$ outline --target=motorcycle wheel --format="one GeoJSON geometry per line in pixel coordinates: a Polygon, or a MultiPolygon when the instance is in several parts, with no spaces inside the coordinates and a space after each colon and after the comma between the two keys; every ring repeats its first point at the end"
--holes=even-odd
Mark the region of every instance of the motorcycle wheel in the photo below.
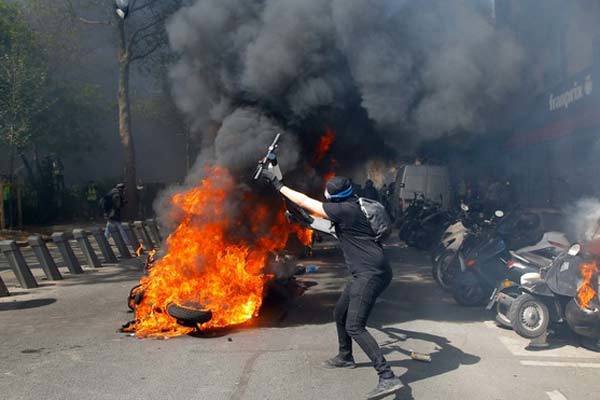
{"type": "Polygon", "coordinates": [[[547,306],[541,301],[529,294],[525,293],[516,298],[512,304],[509,311],[509,317],[513,330],[522,337],[530,339],[537,338],[545,333],[549,324],[550,316],[547,306]]]}
{"type": "Polygon", "coordinates": [[[485,299],[489,297],[490,291],[484,289],[473,274],[473,272],[464,272],[458,273],[452,285],[452,293],[455,300],[459,305],[470,307],[481,305],[485,299]]]}
{"type": "Polygon", "coordinates": [[[446,250],[445,246],[440,242],[431,250],[430,258],[433,266],[441,256],[446,250]]]}
{"type": "Polygon", "coordinates": [[[458,259],[457,261],[456,253],[452,251],[445,251],[439,258],[438,262],[433,264],[432,271],[433,276],[436,281],[445,291],[451,291],[453,282],[459,270],[458,259]]]}

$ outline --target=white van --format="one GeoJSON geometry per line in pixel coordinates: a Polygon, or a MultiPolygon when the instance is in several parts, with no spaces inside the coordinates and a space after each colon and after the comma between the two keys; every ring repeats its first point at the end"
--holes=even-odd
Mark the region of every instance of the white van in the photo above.
{"type": "Polygon", "coordinates": [[[448,209],[451,199],[451,190],[448,170],[445,166],[422,165],[407,165],[400,168],[395,181],[395,193],[394,198],[396,202],[396,215],[402,212],[414,197],[415,193],[419,195],[421,194],[427,199],[441,204],[443,209],[448,209]]]}

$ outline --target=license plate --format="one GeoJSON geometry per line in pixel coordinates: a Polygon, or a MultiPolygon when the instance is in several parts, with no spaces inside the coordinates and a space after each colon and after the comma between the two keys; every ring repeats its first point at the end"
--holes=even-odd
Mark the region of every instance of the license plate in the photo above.
{"type": "Polygon", "coordinates": [[[497,301],[496,297],[498,292],[498,288],[495,288],[490,298],[490,300],[487,306],[486,305],[486,310],[491,310],[496,302],[497,301]]]}

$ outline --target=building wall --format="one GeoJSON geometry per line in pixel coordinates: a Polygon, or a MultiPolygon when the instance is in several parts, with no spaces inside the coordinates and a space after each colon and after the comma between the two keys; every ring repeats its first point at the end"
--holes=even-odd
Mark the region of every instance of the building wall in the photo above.
{"type": "Polygon", "coordinates": [[[543,92],[583,70],[590,67],[597,57],[600,44],[600,2],[589,0],[495,0],[495,14],[498,27],[502,29],[509,29],[514,32],[518,40],[525,49],[530,61],[527,73],[535,94],[543,92]]]}
{"type": "Polygon", "coordinates": [[[513,131],[508,133],[512,145],[507,158],[507,169],[515,181],[520,203],[525,206],[548,206],[560,208],[573,204],[579,198],[591,196],[600,197],[600,182],[596,176],[600,166],[600,123],[593,118],[589,118],[589,109],[593,110],[596,103],[590,103],[587,95],[570,106],[553,111],[548,111],[548,99],[551,93],[556,96],[583,82],[588,75],[593,77],[593,98],[600,89],[598,80],[600,33],[600,2],[588,0],[496,0],[495,6],[496,22],[499,29],[511,29],[526,51],[528,62],[525,79],[529,82],[528,106],[523,109],[525,117],[515,123],[513,131]],[[540,140],[529,140],[532,132],[538,134],[540,140]]]}

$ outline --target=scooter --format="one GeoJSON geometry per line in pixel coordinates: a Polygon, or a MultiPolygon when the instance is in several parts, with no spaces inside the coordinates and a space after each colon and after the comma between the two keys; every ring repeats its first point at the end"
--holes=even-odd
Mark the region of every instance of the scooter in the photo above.
{"type": "Polygon", "coordinates": [[[498,283],[498,285],[492,294],[486,309],[490,310],[495,307],[496,309],[495,320],[497,325],[503,328],[512,329],[510,318],[508,316],[508,312],[513,301],[520,293],[520,287],[521,277],[527,274],[538,273],[543,268],[547,267],[559,254],[561,250],[555,247],[539,249],[539,252],[544,252],[543,256],[534,252],[524,252],[521,254],[513,251],[509,251],[511,257],[506,264],[507,273],[504,279],[498,283]]]}
{"type": "MultiPolygon", "coordinates": [[[[549,248],[559,248],[568,246],[568,242],[564,234],[557,232],[545,232],[540,239],[532,239],[530,235],[510,223],[502,223],[496,230],[493,222],[487,230],[483,240],[469,252],[459,252],[458,257],[460,268],[452,284],[453,297],[460,305],[471,306],[478,305],[490,296],[507,274],[507,262],[511,256],[510,247],[519,246],[515,253],[519,254],[530,252],[547,252],[549,248]],[[527,243],[527,240],[536,240],[534,244],[527,243]]],[[[494,215],[498,218],[502,218],[503,212],[499,210],[494,215]]],[[[534,232],[539,227],[531,227],[534,232]]]]}
{"type": "Polygon", "coordinates": [[[469,230],[466,226],[465,222],[469,208],[466,204],[461,204],[461,212],[453,223],[450,224],[443,233],[438,244],[431,250],[432,263],[435,264],[443,253],[448,250],[457,252],[469,230]]]}
{"type": "Polygon", "coordinates": [[[432,267],[432,276],[441,287],[445,290],[450,290],[453,278],[458,268],[455,264],[457,254],[467,239],[471,242],[475,242],[480,229],[479,226],[484,219],[482,212],[473,212],[468,205],[463,203],[461,206],[461,212],[455,222],[449,226],[443,234],[437,246],[431,251],[432,267]]]}
{"type": "Polygon", "coordinates": [[[525,338],[532,339],[531,347],[548,347],[547,337],[550,324],[565,324],[576,334],[584,338],[594,350],[600,350],[600,299],[598,295],[598,259],[600,258],[599,243],[590,243],[584,248],[578,244],[572,245],[569,249],[554,260],[548,267],[541,270],[537,273],[526,274],[521,277],[520,294],[510,305],[509,316],[512,327],[516,333],[525,338]]]}

